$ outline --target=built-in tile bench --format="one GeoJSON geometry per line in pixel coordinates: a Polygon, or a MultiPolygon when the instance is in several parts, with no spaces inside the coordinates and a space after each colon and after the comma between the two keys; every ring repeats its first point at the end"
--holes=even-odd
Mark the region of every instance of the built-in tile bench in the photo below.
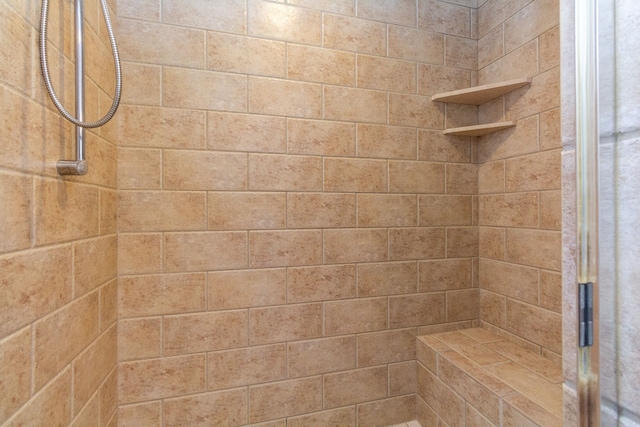
{"type": "Polygon", "coordinates": [[[539,426],[547,427],[562,426],[563,397],[562,392],[562,370],[560,365],[482,328],[474,328],[417,337],[417,357],[418,361],[417,384],[417,419],[423,427],[446,425],[450,427],[493,426],[516,426],[520,427],[539,426]]]}

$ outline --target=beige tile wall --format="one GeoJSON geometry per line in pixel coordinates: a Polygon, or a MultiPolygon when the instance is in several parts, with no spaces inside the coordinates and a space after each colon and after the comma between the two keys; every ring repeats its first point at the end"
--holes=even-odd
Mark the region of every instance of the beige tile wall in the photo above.
{"type": "Polygon", "coordinates": [[[476,67],[476,2],[335,0],[330,1],[196,0],[119,0],[119,35],[127,86],[118,134],[119,362],[119,425],[238,425],[264,423],[299,425],[389,425],[415,419],[415,334],[474,325],[478,318],[477,170],[475,144],[469,138],[445,138],[440,133],[446,121],[477,120],[452,108],[448,119],[443,106],[429,101],[433,93],[470,86],[476,67]]]}
{"type": "MultiPolygon", "coordinates": [[[[117,399],[117,322],[116,155],[115,139],[103,129],[87,132],[90,172],[82,178],[60,178],[55,171],[56,160],[73,156],[75,142],[74,129],[62,120],[46,94],[39,67],[38,46],[40,1],[0,0],[0,196],[0,425],[78,425],[115,426],[117,399]]],[[[111,77],[112,61],[97,2],[86,2],[87,117],[94,120],[110,106],[113,88],[111,77]]],[[[69,110],[74,111],[72,1],[51,3],[49,34],[49,63],[55,88],[69,110]]]]}
{"type": "Polygon", "coordinates": [[[480,317],[483,325],[502,335],[509,337],[550,358],[558,358],[562,352],[561,281],[561,142],[560,133],[559,0],[488,0],[478,7],[478,82],[482,84],[520,77],[532,77],[532,84],[481,106],[479,110],[480,121],[517,120],[517,128],[479,138],[478,146],[479,182],[480,317]]]}

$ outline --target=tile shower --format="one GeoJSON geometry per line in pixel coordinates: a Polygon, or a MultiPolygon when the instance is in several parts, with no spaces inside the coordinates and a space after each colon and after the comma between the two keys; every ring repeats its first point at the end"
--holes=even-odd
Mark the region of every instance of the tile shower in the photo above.
{"type": "MultiPolygon", "coordinates": [[[[0,191],[3,238],[0,247],[0,425],[37,423],[124,426],[225,425],[302,426],[395,425],[416,419],[416,336],[480,325],[557,363],[561,357],[561,218],[559,0],[287,0],[123,0],[113,1],[124,71],[123,103],[114,122],[88,134],[89,175],[60,180],[52,165],[71,151],[72,129],[59,118],[43,91],[37,61],[38,6],[35,1],[0,0],[0,92],[2,115],[0,163],[0,191]],[[435,93],[520,77],[533,77],[531,85],[477,107],[430,102],[435,93]],[[504,119],[518,121],[514,129],[476,138],[442,136],[442,129],[504,119]]],[[[89,118],[108,108],[113,90],[109,49],[97,2],[87,2],[89,118]]],[[[72,105],[73,70],[70,33],[51,30],[51,63],[56,85],[72,105]]],[[[52,6],[52,28],[72,28],[71,2],[52,6]]]]}

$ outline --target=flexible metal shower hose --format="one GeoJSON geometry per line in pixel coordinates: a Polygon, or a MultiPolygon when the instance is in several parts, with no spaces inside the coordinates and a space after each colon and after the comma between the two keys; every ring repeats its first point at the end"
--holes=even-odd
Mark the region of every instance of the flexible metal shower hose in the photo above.
{"type": "Polygon", "coordinates": [[[52,101],[63,117],[73,124],[83,128],[97,128],[107,123],[114,115],[120,103],[122,84],[122,74],[120,60],[114,34],[113,27],[110,17],[106,0],[100,0],[110,42],[115,64],[116,78],[115,92],[113,102],[109,110],[104,117],[99,120],[92,122],[84,122],[71,115],[64,107],[59,100],[54,91],[49,73],[47,57],[47,33],[49,0],[42,0],[42,6],[40,28],[40,59],[41,67],[46,87],[52,101]]]}

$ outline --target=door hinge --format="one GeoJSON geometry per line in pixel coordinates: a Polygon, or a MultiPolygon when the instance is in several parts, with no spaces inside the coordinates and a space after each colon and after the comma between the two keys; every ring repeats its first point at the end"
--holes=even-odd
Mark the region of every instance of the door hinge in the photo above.
{"type": "Polygon", "coordinates": [[[593,345],[594,338],[593,317],[593,283],[581,283],[579,286],[579,347],[588,347],[593,345]]]}

